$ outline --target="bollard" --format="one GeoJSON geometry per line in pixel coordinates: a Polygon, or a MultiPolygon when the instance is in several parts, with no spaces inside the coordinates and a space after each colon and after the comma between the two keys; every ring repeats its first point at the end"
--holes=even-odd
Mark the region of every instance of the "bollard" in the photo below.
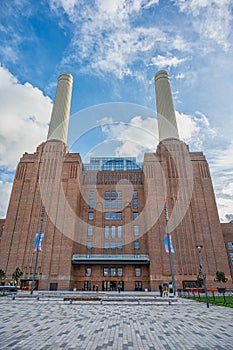
{"type": "Polygon", "coordinates": [[[100,301],[101,306],[103,302],[102,303],[102,298],[100,301]]]}
{"type": "Polygon", "coordinates": [[[36,298],[37,300],[38,302],[39,300],[39,296],[38,294],[36,298]]]}
{"type": "Polygon", "coordinates": [[[172,304],[170,299],[168,302],[168,305],[171,305],[172,304]]]}
{"type": "Polygon", "coordinates": [[[69,303],[72,304],[72,300],[70,300],[69,303]]]}
{"type": "Polygon", "coordinates": [[[15,296],[14,297],[13,295],[12,300],[15,300],[15,296]]]}

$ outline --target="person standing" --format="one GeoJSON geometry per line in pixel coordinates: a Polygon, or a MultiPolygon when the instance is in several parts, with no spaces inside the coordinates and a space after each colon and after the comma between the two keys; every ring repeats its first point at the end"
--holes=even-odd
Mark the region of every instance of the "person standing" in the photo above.
{"type": "Polygon", "coordinates": [[[160,283],[159,288],[159,289],[160,297],[164,296],[163,295],[163,287],[160,283]]]}

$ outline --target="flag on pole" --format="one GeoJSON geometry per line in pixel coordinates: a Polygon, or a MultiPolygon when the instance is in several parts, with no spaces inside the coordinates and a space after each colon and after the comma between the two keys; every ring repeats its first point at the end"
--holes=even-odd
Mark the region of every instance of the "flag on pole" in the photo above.
{"type": "MultiPolygon", "coordinates": [[[[168,235],[166,234],[164,234],[164,244],[166,253],[169,253],[168,239],[168,235]]],[[[171,253],[174,253],[174,250],[172,242],[172,237],[170,233],[169,237],[170,235],[170,245],[171,253]]]]}
{"type": "Polygon", "coordinates": [[[38,248],[39,253],[40,252],[42,251],[42,242],[44,235],[43,231],[41,234],[37,233],[36,234],[35,240],[34,241],[34,245],[33,252],[36,252],[38,248]]]}

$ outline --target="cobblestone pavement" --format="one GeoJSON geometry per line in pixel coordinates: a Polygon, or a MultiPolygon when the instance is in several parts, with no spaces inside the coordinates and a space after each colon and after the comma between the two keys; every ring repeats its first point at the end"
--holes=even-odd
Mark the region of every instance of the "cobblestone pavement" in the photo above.
{"type": "Polygon", "coordinates": [[[233,309],[213,306],[207,309],[205,304],[181,299],[171,305],[167,303],[130,303],[126,301],[103,303],[96,301],[69,302],[58,299],[45,300],[9,298],[0,298],[0,322],[0,349],[18,349],[29,350],[66,349],[93,350],[112,349],[116,350],[145,349],[151,350],[196,349],[233,350],[233,309]]]}

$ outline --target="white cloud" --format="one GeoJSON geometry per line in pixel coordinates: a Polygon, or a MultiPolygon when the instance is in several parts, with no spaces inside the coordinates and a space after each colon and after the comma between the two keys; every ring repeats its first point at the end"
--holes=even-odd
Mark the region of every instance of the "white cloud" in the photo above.
{"type": "Polygon", "coordinates": [[[149,66],[154,65],[160,68],[165,68],[165,67],[169,68],[173,66],[176,67],[182,63],[187,59],[183,58],[179,58],[175,56],[170,56],[172,55],[167,56],[157,55],[157,57],[153,57],[150,64],[147,65],[149,66]]]}
{"type": "Polygon", "coordinates": [[[4,167],[7,169],[14,169],[20,158],[25,151],[30,152],[34,152],[36,146],[46,139],[47,129],[47,124],[50,118],[52,105],[51,100],[47,97],[37,88],[32,86],[30,83],[20,84],[17,80],[7,69],[0,67],[0,143],[0,167],[4,167]]]}
{"type": "Polygon", "coordinates": [[[0,204],[0,218],[5,218],[8,204],[10,196],[11,189],[12,187],[12,183],[8,182],[2,182],[0,179],[0,199],[1,197],[0,204]]]}
{"type": "Polygon", "coordinates": [[[230,45],[230,39],[232,16],[232,7],[233,5],[231,0],[176,0],[175,2],[178,6],[181,12],[184,12],[192,16],[193,16],[193,26],[196,32],[200,34],[201,40],[209,41],[213,41],[222,46],[225,51],[229,49],[230,45]]]}
{"type": "Polygon", "coordinates": [[[216,130],[210,126],[209,120],[204,114],[200,112],[196,112],[195,115],[190,115],[180,112],[176,112],[177,121],[180,138],[185,142],[196,149],[201,150],[203,145],[204,141],[210,138],[214,138],[216,135],[216,130]]]}

